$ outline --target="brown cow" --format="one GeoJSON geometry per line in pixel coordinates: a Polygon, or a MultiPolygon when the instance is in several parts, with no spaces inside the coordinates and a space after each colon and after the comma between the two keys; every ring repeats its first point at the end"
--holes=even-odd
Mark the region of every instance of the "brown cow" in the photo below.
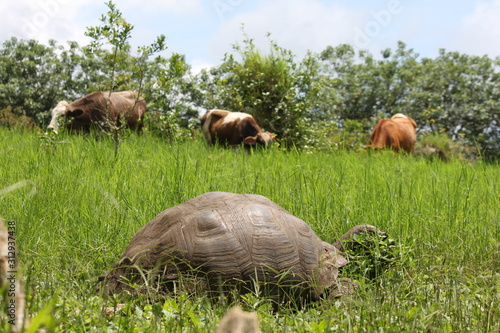
{"type": "Polygon", "coordinates": [[[396,151],[403,150],[409,153],[413,150],[416,140],[416,122],[411,118],[398,112],[390,119],[380,119],[371,134],[370,139],[370,145],[364,147],[367,148],[373,148],[377,149],[386,148],[392,148],[396,151]]]}
{"type": "Polygon", "coordinates": [[[250,114],[238,112],[233,112],[222,110],[209,110],[202,116],[201,123],[204,135],[210,144],[220,143],[226,145],[235,146],[239,145],[243,142],[246,147],[255,146],[257,143],[266,147],[274,140],[275,135],[268,132],[263,132],[255,120],[250,114]]]}
{"type": "Polygon", "coordinates": [[[68,127],[70,130],[88,132],[92,124],[96,124],[105,128],[109,127],[108,121],[114,123],[119,122],[121,117],[125,119],[128,127],[135,130],[140,130],[143,126],[142,121],[146,111],[146,101],[142,98],[138,98],[138,93],[135,91],[129,91],[115,92],[111,93],[98,91],[85,96],[77,100],[70,104],[65,101],[61,101],[51,112],[52,119],[47,128],[55,130],[59,128],[58,118],[62,116],[68,120],[68,127]]]}

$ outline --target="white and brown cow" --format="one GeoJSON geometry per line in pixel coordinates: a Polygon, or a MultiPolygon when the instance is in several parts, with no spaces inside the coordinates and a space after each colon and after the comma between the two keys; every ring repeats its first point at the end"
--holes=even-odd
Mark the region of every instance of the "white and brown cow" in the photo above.
{"type": "Polygon", "coordinates": [[[59,102],[55,108],[51,111],[51,121],[47,128],[57,130],[59,127],[59,118],[63,117],[67,119],[68,129],[78,132],[88,132],[94,123],[105,128],[109,126],[108,121],[115,123],[119,123],[121,119],[125,120],[128,127],[135,130],[140,130],[143,125],[142,121],[146,112],[146,103],[144,99],[138,97],[137,91],[129,91],[115,92],[111,93],[98,91],[85,96],[71,103],[64,101],[59,102]]]}
{"type": "Polygon", "coordinates": [[[203,132],[209,144],[214,144],[218,143],[222,145],[236,146],[244,143],[247,148],[258,144],[266,147],[274,140],[275,135],[268,132],[263,132],[255,120],[250,114],[238,112],[232,112],[224,110],[209,110],[202,116],[201,121],[203,132]]]}
{"type": "Polygon", "coordinates": [[[387,148],[391,148],[397,151],[403,150],[409,153],[413,151],[416,140],[416,130],[417,124],[413,119],[401,113],[397,113],[390,119],[382,119],[377,123],[370,136],[370,145],[364,147],[367,148],[372,148],[376,149],[387,148]]]}

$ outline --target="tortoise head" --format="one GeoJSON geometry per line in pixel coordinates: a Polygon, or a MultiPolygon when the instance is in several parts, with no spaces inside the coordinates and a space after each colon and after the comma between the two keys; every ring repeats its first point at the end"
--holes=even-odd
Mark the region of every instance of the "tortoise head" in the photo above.
{"type": "Polygon", "coordinates": [[[326,242],[323,242],[323,251],[321,257],[321,261],[318,276],[318,284],[319,288],[316,290],[317,294],[325,297],[334,298],[351,293],[358,287],[356,283],[346,279],[339,279],[339,269],[348,263],[347,259],[342,254],[340,250],[334,246],[326,242]]]}
{"type": "Polygon", "coordinates": [[[322,261],[319,273],[319,284],[322,288],[320,292],[324,296],[330,298],[334,298],[353,293],[359,287],[357,283],[347,278],[339,278],[339,270],[349,262],[344,255],[346,251],[352,250],[359,243],[354,239],[354,235],[367,234],[377,235],[383,238],[388,238],[386,233],[371,225],[358,225],[351,229],[336,241],[333,245],[323,242],[323,248],[322,261]]]}

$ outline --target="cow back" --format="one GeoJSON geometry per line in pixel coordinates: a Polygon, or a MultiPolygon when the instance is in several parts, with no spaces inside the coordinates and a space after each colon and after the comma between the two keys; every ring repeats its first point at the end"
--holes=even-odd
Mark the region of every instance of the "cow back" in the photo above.
{"type": "Polygon", "coordinates": [[[411,118],[398,113],[391,119],[381,119],[375,127],[370,136],[370,140],[371,144],[365,147],[378,149],[385,148],[392,148],[396,151],[403,150],[410,153],[413,150],[416,139],[416,122],[411,118]]]}
{"type": "Polygon", "coordinates": [[[257,143],[267,146],[268,143],[274,139],[273,135],[263,131],[252,116],[248,114],[239,112],[232,112],[224,110],[209,110],[202,116],[201,123],[204,135],[210,144],[220,143],[224,145],[237,146],[244,142],[246,146],[251,146],[257,143]]]}
{"type": "Polygon", "coordinates": [[[102,127],[109,127],[108,122],[119,123],[123,118],[129,128],[139,130],[142,126],[142,120],[146,111],[146,103],[144,99],[138,97],[138,93],[134,91],[113,92],[113,93],[97,91],[85,96],[71,103],[67,108],[66,117],[71,119],[70,128],[77,131],[81,130],[88,131],[93,123],[97,124],[102,127]]]}

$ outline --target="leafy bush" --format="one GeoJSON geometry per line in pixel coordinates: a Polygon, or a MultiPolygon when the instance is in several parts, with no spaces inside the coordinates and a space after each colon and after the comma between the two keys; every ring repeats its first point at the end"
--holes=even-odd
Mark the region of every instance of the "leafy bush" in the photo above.
{"type": "Polygon", "coordinates": [[[423,157],[429,159],[439,159],[443,161],[449,161],[453,159],[469,160],[476,159],[478,156],[477,150],[473,147],[464,142],[459,142],[451,140],[444,132],[439,134],[427,134],[418,139],[413,154],[414,156],[423,157]]]}
{"type": "Polygon", "coordinates": [[[384,236],[368,233],[354,234],[351,239],[346,241],[351,243],[346,252],[346,256],[351,263],[343,268],[345,275],[351,277],[361,277],[369,280],[373,280],[379,277],[391,266],[396,263],[402,257],[402,248],[398,247],[394,239],[384,236]]]}
{"type": "Polygon", "coordinates": [[[146,114],[145,120],[146,130],[150,132],[159,137],[174,141],[184,140],[190,138],[194,134],[193,131],[192,125],[190,129],[180,126],[179,122],[179,118],[177,114],[172,111],[160,113],[160,112],[151,111],[146,114]]]}
{"type": "Polygon", "coordinates": [[[37,128],[35,121],[30,117],[25,116],[13,110],[11,106],[7,106],[9,107],[0,110],[0,126],[17,129],[33,129],[37,128]]]}
{"type": "Polygon", "coordinates": [[[311,124],[310,131],[311,133],[308,137],[310,138],[308,148],[315,150],[321,150],[325,151],[332,150],[356,150],[362,147],[369,140],[369,132],[365,131],[363,123],[356,120],[347,119],[339,126],[338,122],[330,121],[323,121],[311,124]]]}

